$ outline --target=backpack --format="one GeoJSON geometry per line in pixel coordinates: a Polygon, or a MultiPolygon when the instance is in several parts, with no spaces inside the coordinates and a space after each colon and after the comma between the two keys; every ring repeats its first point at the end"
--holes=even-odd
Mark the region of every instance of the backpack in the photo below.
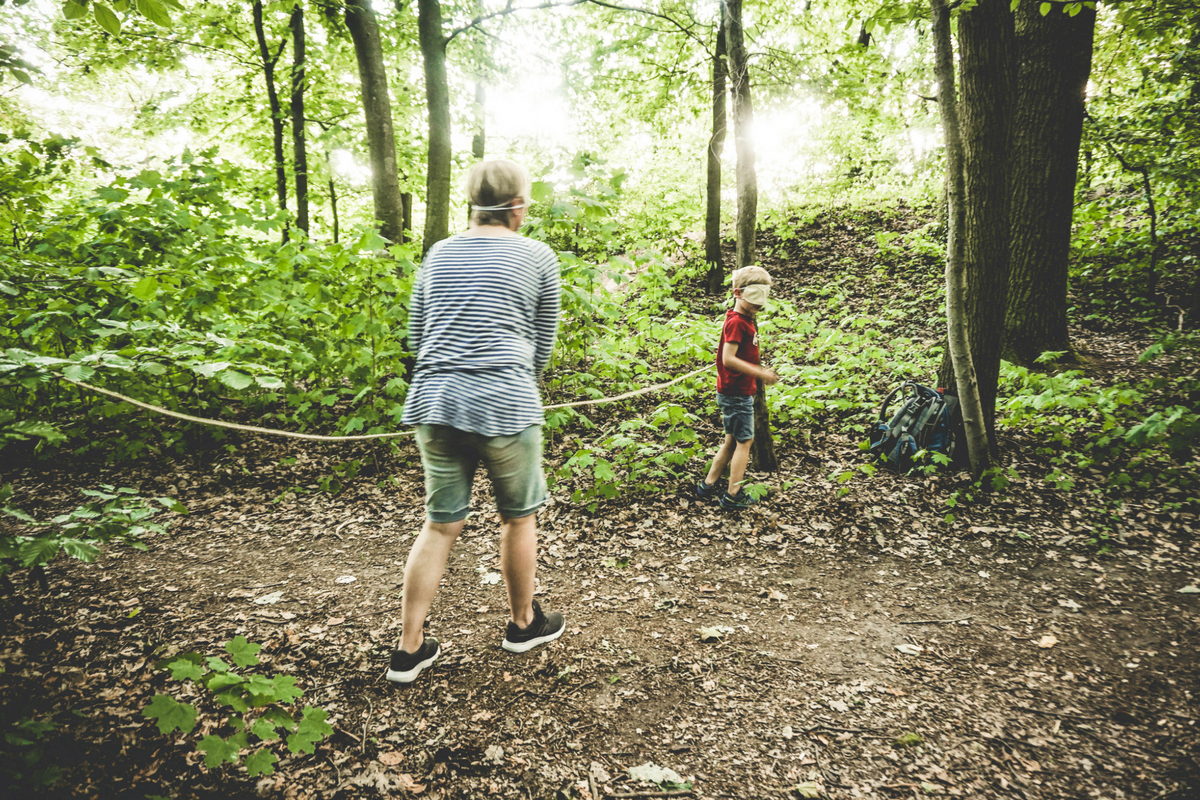
{"type": "Polygon", "coordinates": [[[944,389],[935,389],[907,380],[888,395],[881,406],[878,420],[869,438],[870,451],[877,459],[882,458],[888,468],[897,472],[907,472],[913,465],[913,457],[918,451],[926,450],[954,458],[957,439],[956,432],[962,424],[958,398],[944,395],[944,389]],[[898,396],[902,399],[894,415],[888,418],[888,408],[898,396]]]}

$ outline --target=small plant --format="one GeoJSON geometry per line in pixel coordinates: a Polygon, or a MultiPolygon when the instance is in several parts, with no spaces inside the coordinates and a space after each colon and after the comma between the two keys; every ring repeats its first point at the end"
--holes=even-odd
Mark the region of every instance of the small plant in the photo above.
{"type": "MultiPolygon", "coordinates": [[[[200,740],[196,749],[205,754],[205,767],[215,768],[226,762],[237,763],[242,760],[242,754],[257,744],[263,745],[243,759],[249,776],[272,774],[278,758],[266,744],[286,736],[286,746],[291,753],[313,753],[317,743],[333,732],[326,709],[307,705],[298,714],[290,710],[304,694],[295,684],[295,677],[280,674],[270,677],[257,674],[241,675],[234,669],[258,665],[260,645],[238,636],[226,644],[225,649],[233,661],[233,668],[219,657],[190,653],[163,662],[160,667],[170,670],[173,679],[193,681],[197,687],[210,693],[219,707],[230,709],[212,729],[235,731],[226,737],[212,733],[200,740]]],[[[159,694],[143,712],[143,716],[155,720],[161,733],[168,734],[177,729],[186,734],[195,729],[198,715],[197,707],[179,702],[169,695],[159,694]]]]}
{"type": "Polygon", "coordinates": [[[150,519],[161,510],[154,503],[177,513],[187,514],[186,508],[175,499],[159,497],[149,501],[139,496],[136,490],[103,485],[97,490],[80,490],[94,500],[45,522],[7,504],[13,494],[10,484],[0,488],[0,511],[25,523],[29,533],[0,533],[0,578],[7,580],[7,575],[17,568],[28,568],[45,590],[44,566],[62,551],[75,558],[89,563],[95,561],[102,545],[115,540],[141,550],[148,548],[141,538],[148,534],[166,534],[167,527],[150,519]]]}
{"type": "Polygon", "coordinates": [[[35,797],[41,795],[45,789],[58,781],[61,776],[61,769],[46,762],[46,749],[43,740],[56,726],[52,721],[35,719],[31,717],[21,717],[11,721],[5,721],[0,747],[0,782],[17,796],[35,797]]]}

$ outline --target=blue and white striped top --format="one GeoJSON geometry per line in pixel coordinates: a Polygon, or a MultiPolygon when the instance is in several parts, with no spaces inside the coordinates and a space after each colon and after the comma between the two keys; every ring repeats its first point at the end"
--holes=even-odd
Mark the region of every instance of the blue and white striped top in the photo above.
{"type": "Polygon", "coordinates": [[[416,371],[404,406],[402,425],[441,424],[486,436],[512,436],[532,425],[545,423],[537,382],[550,359],[557,333],[561,299],[559,264],[555,252],[545,243],[519,236],[455,236],[438,242],[430,249],[416,277],[410,301],[408,334],[410,347],[417,355],[416,371]]]}

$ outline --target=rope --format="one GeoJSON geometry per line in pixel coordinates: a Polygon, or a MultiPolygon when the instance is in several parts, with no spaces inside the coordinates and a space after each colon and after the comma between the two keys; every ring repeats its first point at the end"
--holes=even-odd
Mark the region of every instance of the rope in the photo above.
{"type": "MultiPolygon", "coordinates": [[[[71,384],[159,414],[194,423],[266,435],[271,435],[315,441],[358,441],[391,438],[415,434],[413,431],[360,435],[330,436],[286,431],[193,416],[142,402],[118,393],[69,378],[56,371],[55,376],[71,384]]],[[[617,396],[545,406],[546,409],[564,408],[613,402],[657,391],[692,377],[711,368],[707,366],[667,382],[657,384],[617,396]]]]}

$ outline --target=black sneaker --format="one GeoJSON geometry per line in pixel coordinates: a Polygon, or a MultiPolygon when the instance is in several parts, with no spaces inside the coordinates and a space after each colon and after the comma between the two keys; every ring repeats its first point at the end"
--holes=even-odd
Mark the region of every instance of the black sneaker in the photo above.
{"type": "Polygon", "coordinates": [[[758,500],[751,498],[741,491],[736,495],[730,495],[727,490],[720,498],[719,503],[722,509],[739,511],[744,510],[756,504],[758,500]]]}
{"type": "Polygon", "coordinates": [[[719,481],[717,484],[708,484],[703,478],[696,486],[694,491],[697,498],[703,500],[710,501],[717,499],[721,490],[719,481]]]}
{"type": "Polygon", "coordinates": [[[565,620],[562,614],[557,612],[543,613],[538,602],[533,600],[532,605],[534,614],[534,618],[530,625],[523,629],[510,620],[508,624],[505,638],[502,644],[504,650],[515,653],[524,653],[539,645],[552,641],[560,637],[565,630],[565,620]]]}
{"type": "Polygon", "coordinates": [[[440,654],[440,648],[437,638],[426,636],[421,646],[416,653],[408,653],[402,650],[392,650],[390,665],[385,678],[392,683],[407,684],[413,682],[424,669],[432,665],[440,654]]]}

